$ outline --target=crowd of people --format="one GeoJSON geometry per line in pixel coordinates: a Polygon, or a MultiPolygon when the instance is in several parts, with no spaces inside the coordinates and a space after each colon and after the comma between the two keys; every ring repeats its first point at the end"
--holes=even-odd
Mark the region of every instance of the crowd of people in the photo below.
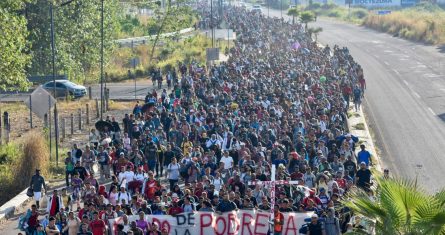
{"type": "MultiPolygon", "coordinates": [[[[252,210],[275,211],[270,233],[281,234],[283,213],[314,212],[308,223],[299,231],[312,235],[337,235],[366,227],[348,208],[342,205],[342,198],[353,188],[362,188],[372,197],[370,166],[373,160],[364,145],[360,145],[361,151],[356,154],[358,139],[347,132],[347,111],[351,100],[359,110],[365,87],[362,68],[353,59],[346,48],[335,47],[319,47],[301,25],[274,18],[270,18],[231,6],[219,18],[227,21],[237,34],[237,39],[230,51],[229,61],[207,67],[196,63],[180,64],[175,70],[171,90],[151,91],[143,102],[136,104],[131,114],[126,114],[121,121],[107,116],[108,127],[91,131],[89,144],[85,146],[74,145],[66,159],[66,182],[68,190],[56,191],[49,197],[46,212],[49,216],[44,224],[38,220],[40,193],[45,186],[40,175],[33,177],[31,185],[37,201],[25,218],[27,234],[87,234],[106,235],[108,219],[140,215],[139,220],[119,225],[117,234],[168,234],[167,230],[154,223],[149,225],[144,219],[144,215],[177,215],[184,212],[203,211],[221,213],[237,210],[252,210]],[[277,198],[270,198],[269,187],[251,182],[271,180],[272,164],[276,166],[275,179],[298,181],[298,185],[276,185],[277,198]],[[112,182],[110,186],[102,185],[108,179],[112,182]],[[100,175],[102,180],[96,179],[94,175],[100,175]],[[276,203],[271,209],[271,199],[276,203]]],[[[169,71],[166,76],[173,76],[169,71]]]]}

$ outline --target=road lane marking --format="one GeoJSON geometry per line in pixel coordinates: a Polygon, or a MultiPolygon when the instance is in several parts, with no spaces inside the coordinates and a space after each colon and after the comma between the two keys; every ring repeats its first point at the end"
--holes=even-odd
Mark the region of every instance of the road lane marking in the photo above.
{"type": "Polygon", "coordinates": [[[435,112],[429,107],[428,106],[428,110],[435,116],[436,116],[435,112]]]}
{"type": "Polygon", "coordinates": [[[384,61],[385,64],[389,66],[389,63],[386,61],[384,61]]]}
{"type": "MultiPolygon", "coordinates": [[[[395,69],[392,70],[398,75],[400,75],[400,72],[395,69]]],[[[404,81],[405,81],[405,80],[404,79],[404,81]]]]}
{"type": "Polygon", "coordinates": [[[406,84],[405,85],[409,87],[409,83],[405,80],[402,81],[406,84]]]}
{"type": "Polygon", "coordinates": [[[444,92],[445,92],[445,88],[441,88],[440,90],[444,92]]]}
{"type": "Polygon", "coordinates": [[[417,92],[413,91],[412,90],[413,95],[420,99],[421,97],[417,92]]]}

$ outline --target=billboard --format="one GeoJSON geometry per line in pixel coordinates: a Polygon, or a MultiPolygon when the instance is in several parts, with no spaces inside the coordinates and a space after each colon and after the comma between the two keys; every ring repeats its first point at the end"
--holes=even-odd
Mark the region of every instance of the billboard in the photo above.
{"type": "Polygon", "coordinates": [[[352,5],[355,6],[360,6],[368,8],[387,7],[392,7],[401,6],[401,0],[352,0],[352,5]]]}

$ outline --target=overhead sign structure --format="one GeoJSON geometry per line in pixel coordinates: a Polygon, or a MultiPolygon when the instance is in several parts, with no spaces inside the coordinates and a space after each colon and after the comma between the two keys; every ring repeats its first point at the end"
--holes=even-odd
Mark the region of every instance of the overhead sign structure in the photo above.
{"type": "Polygon", "coordinates": [[[401,0],[352,0],[352,5],[355,6],[360,6],[368,8],[386,7],[390,7],[401,6],[401,0]]]}
{"type": "Polygon", "coordinates": [[[31,110],[31,111],[35,113],[38,117],[43,119],[46,113],[55,105],[56,101],[53,97],[51,97],[53,96],[40,86],[30,94],[30,99],[26,99],[24,102],[31,110]]]}

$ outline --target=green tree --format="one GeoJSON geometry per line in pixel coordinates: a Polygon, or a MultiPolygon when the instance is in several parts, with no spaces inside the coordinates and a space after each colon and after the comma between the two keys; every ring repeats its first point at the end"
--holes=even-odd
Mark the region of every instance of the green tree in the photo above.
{"type": "Polygon", "coordinates": [[[296,18],[299,14],[299,12],[297,8],[295,6],[294,8],[290,8],[287,13],[287,15],[292,16],[292,23],[295,24],[295,16],[296,18]]]}
{"type": "Polygon", "coordinates": [[[26,26],[26,20],[24,16],[19,13],[23,8],[26,1],[22,0],[2,0],[0,3],[0,90],[27,90],[29,83],[26,77],[26,69],[30,63],[29,46],[26,41],[28,33],[26,26]]]}
{"type": "Polygon", "coordinates": [[[361,190],[352,191],[349,197],[344,200],[346,206],[349,206],[353,211],[369,218],[375,220],[375,224],[376,234],[398,234],[421,235],[425,234],[430,235],[445,234],[445,189],[433,195],[427,193],[422,189],[417,186],[417,182],[413,181],[396,179],[378,179],[378,187],[376,195],[376,200],[371,200],[367,193],[361,190]]]}
{"type": "Polygon", "coordinates": [[[315,21],[315,14],[311,11],[303,11],[300,15],[300,19],[301,23],[304,23],[305,24],[305,28],[307,31],[308,27],[308,23],[311,22],[315,21]]]}
{"type": "MultiPolygon", "coordinates": [[[[95,0],[78,0],[59,8],[61,1],[55,1],[54,14],[56,57],[56,73],[68,75],[69,79],[78,81],[93,77],[97,79],[99,78],[98,70],[100,62],[100,50],[101,36],[100,31],[101,13],[101,1],[95,0]]],[[[31,43],[32,61],[32,65],[28,71],[29,74],[38,75],[51,74],[51,60],[50,13],[49,8],[53,0],[35,0],[31,3],[27,4],[26,8],[28,23],[28,28],[31,32],[28,39],[31,43]]],[[[104,57],[106,65],[113,48],[115,36],[119,29],[119,6],[118,0],[104,0],[104,42],[105,48],[104,57]]]]}

